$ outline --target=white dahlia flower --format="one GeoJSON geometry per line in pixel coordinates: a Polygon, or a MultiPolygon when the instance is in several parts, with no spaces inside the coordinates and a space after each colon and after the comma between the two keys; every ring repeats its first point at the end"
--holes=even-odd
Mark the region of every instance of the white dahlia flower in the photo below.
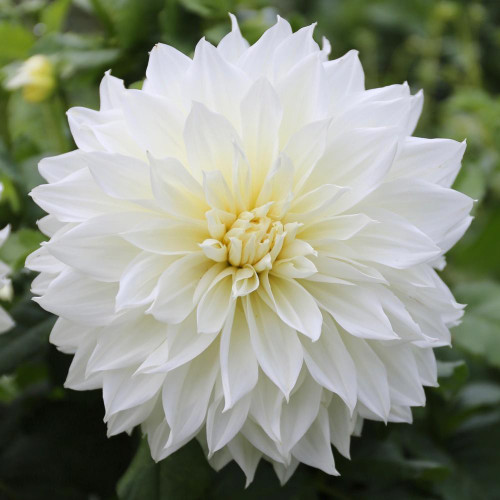
{"type": "MultiPolygon", "coordinates": [[[[12,296],[12,286],[11,281],[8,277],[11,270],[4,262],[0,261],[0,300],[11,300],[12,296]]],[[[14,322],[8,313],[0,306],[0,334],[9,330],[14,326],[14,322]]],[[[0,231],[0,247],[2,246],[9,235],[10,231],[10,226],[7,226],[0,231]]],[[[3,186],[0,182],[0,198],[3,191],[3,186]]]]}
{"type": "Polygon", "coordinates": [[[162,460],[196,436],[216,469],[235,459],[251,482],[260,458],[271,461],[282,483],[287,480],[300,462],[337,475],[331,444],[348,457],[350,437],[365,419],[396,422],[411,422],[411,407],[425,404],[424,386],[436,386],[436,362],[431,348],[450,344],[449,327],[457,323],[463,312],[435,271],[444,267],[443,254],[460,238],[470,223],[471,199],[451,189],[466,145],[450,140],[411,137],[422,107],[422,93],[412,96],[406,83],[367,91],[356,51],[328,62],[329,42],[320,49],[313,39],[313,25],[294,32],[282,18],[250,47],[232,17],[233,29],[216,48],[202,38],[192,59],[161,43],[152,49],[142,90],[125,90],[123,82],[107,73],[102,82],[100,111],[74,107],[67,115],[78,150],[40,162],[40,171],[48,183],[33,190],[32,197],[48,214],[39,224],[50,240],[28,258],[28,267],[40,273],[32,285],[38,304],[59,316],[50,339],[63,352],[75,354],[65,386],[79,390],[102,388],[109,435],[130,430],[141,423],[155,460],[162,460]]]}

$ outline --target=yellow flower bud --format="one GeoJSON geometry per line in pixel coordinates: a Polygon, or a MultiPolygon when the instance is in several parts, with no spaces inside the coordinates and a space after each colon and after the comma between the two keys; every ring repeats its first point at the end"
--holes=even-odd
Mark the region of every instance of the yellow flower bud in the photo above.
{"type": "Polygon", "coordinates": [[[22,88],[24,99],[29,102],[40,102],[46,99],[51,93],[55,86],[54,67],[51,61],[45,55],[34,55],[25,61],[14,76],[6,83],[6,88],[12,90],[22,88]]]}

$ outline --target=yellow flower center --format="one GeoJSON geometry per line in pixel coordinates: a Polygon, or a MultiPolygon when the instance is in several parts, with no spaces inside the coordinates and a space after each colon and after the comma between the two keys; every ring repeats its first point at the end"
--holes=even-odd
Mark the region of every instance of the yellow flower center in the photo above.
{"type": "Polygon", "coordinates": [[[225,235],[222,242],[227,246],[228,252],[228,262],[235,267],[242,267],[248,264],[253,266],[257,272],[266,269],[270,269],[278,254],[282,247],[284,235],[283,226],[281,222],[277,221],[273,221],[267,216],[260,217],[252,212],[242,212],[225,235]]]}
{"type": "Polygon", "coordinates": [[[200,246],[208,257],[217,262],[227,261],[230,265],[239,268],[251,266],[258,272],[271,269],[283,246],[287,233],[282,223],[269,217],[268,214],[271,203],[249,211],[242,211],[237,218],[233,216],[223,223],[214,213],[209,221],[209,229],[213,237],[204,241],[200,246]]]}

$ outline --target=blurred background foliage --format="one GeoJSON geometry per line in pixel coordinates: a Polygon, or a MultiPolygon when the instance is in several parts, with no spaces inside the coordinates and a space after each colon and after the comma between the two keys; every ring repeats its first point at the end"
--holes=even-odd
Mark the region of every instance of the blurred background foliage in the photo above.
{"type": "Polygon", "coordinates": [[[6,304],[18,326],[0,337],[0,498],[12,500],[104,499],[143,500],[204,498],[363,499],[500,499],[500,135],[500,3],[495,0],[273,0],[0,0],[0,180],[5,186],[0,208],[0,228],[10,222],[14,231],[0,252],[0,256],[13,270],[14,297],[6,304]],[[461,302],[469,304],[463,324],[453,330],[455,348],[438,351],[441,387],[427,391],[428,407],[414,410],[415,425],[366,423],[362,439],[354,439],[351,462],[336,455],[341,478],[331,477],[302,465],[283,489],[268,464],[260,464],[254,483],[244,491],[244,476],[233,463],[217,474],[210,469],[195,442],[155,466],[138,433],[106,439],[101,396],[98,391],[79,393],[62,389],[70,359],[48,345],[48,335],[54,319],[30,302],[29,285],[33,276],[23,269],[25,257],[44,239],[35,226],[42,213],[26,194],[42,181],[36,169],[39,159],[74,149],[64,111],[71,106],[98,107],[98,83],[107,68],[131,86],[141,86],[149,51],[156,42],[170,43],[190,55],[201,35],[216,44],[229,29],[228,10],[237,14],[246,38],[253,43],[274,21],[277,13],[287,18],[295,29],[319,20],[316,35],[329,37],[335,58],[352,48],[359,49],[368,88],[408,81],[414,92],[423,87],[426,101],[417,136],[467,139],[468,147],[456,188],[476,198],[475,221],[464,238],[450,254],[444,276],[461,302]],[[34,89],[18,76],[22,63],[35,54],[45,56],[31,61],[34,89]]]}

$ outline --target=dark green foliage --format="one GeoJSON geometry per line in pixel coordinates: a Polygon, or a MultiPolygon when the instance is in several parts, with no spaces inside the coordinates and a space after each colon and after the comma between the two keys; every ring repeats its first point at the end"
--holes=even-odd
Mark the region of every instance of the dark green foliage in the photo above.
{"type": "Polygon", "coordinates": [[[51,98],[39,104],[27,103],[20,94],[0,89],[0,179],[5,187],[0,209],[0,227],[10,223],[14,232],[0,251],[0,258],[13,268],[15,299],[6,305],[18,324],[12,331],[0,337],[0,500],[116,499],[129,500],[243,499],[470,500],[494,500],[500,498],[500,91],[500,5],[497,1],[421,0],[85,0],[0,0],[0,78],[6,79],[27,56],[44,53],[55,63],[58,85],[51,98]],[[54,319],[30,301],[29,284],[33,276],[22,269],[25,257],[44,239],[34,224],[43,214],[26,195],[41,179],[35,167],[40,158],[71,150],[74,146],[65,119],[65,110],[72,106],[98,107],[98,85],[104,71],[110,69],[128,85],[141,86],[150,48],[157,42],[170,43],[190,55],[201,35],[216,43],[229,28],[228,10],[237,15],[246,38],[253,43],[273,21],[276,12],[286,17],[295,29],[318,20],[317,35],[329,37],[335,58],[353,48],[360,50],[368,88],[408,81],[414,91],[424,88],[426,105],[416,134],[426,137],[468,138],[468,149],[456,187],[478,200],[474,208],[475,222],[461,243],[450,254],[444,276],[461,302],[469,304],[463,323],[454,330],[454,350],[442,348],[438,352],[441,387],[427,391],[428,406],[414,411],[414,425],[366,423],[362,438],[353,438],[351,462],[336,455],[339,479],[302,465],[283,488],[268,463],[260,464],[254,483],[244,490],[244,476],[233,462],[217,474],[209,467],[197,442],[191,443],[159,464],[154,464],[139,433],[107,439],[100,392],[75,393],[62,388],[71,358],[50,347],[47,339],[54,319]]]}

